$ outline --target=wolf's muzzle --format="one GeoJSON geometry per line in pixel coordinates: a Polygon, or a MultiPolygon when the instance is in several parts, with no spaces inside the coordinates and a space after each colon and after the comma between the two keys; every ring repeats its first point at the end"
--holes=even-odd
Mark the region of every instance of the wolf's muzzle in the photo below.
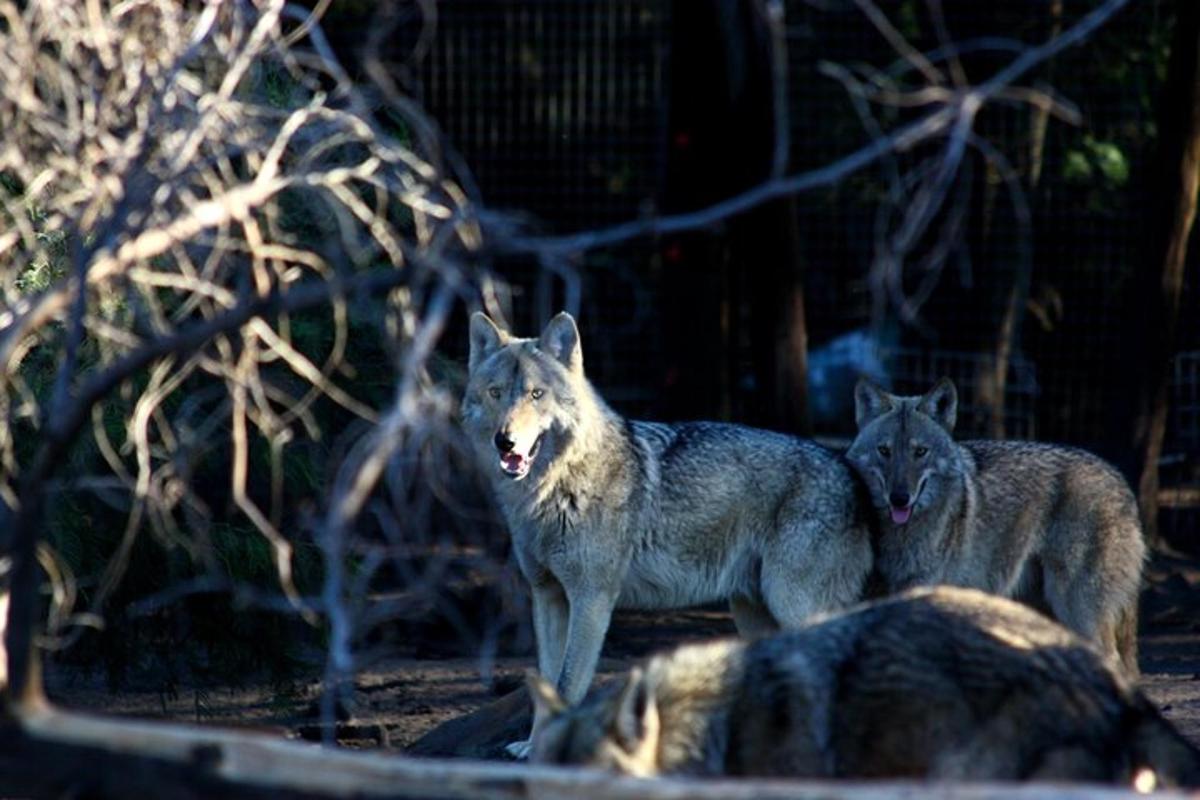
{"type": "Polygon", "coordinates": [[[528,453],[517,452],[516,443],[502,431],[497,433],[494,439],[494,443],[500,455],[499,466],[502,472],[509,477],[515,479],[521,479],[527,475],[540,449],[543,437],[539,435],[530,448],[528,453]]]}

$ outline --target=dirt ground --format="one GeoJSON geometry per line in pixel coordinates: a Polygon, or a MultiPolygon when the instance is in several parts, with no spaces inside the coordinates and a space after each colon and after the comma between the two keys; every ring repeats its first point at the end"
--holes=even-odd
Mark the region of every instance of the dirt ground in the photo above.
{"type": "MultiPolygon", "coordinates": [[[[487,664],[476,658],[417,659],[395,657],[359,674],[355,703],[338,726],[338,740],[348,746],[402,749],[442,722],[474,710],[519,686],[524,670],[531,665],[531,658],[502,658],[487,664]]],[[[316,706],[320,686],[315,668],[311,679],[300,683],[295,693],[281,695],[266,686],[185,690],[170,698],[155,692],[107,692],[98,678],[86,678],[76,673],[51,670],[46,681],[51,698],[65,706],[147,718],[183,720],[271,731],[291,738],[320,739],[316,706]]],[[[1142,604],[1140,655],[1144,690],[1185,735],[1200,745],[1200,563],[1158,556],[1149,571],[1142,604]]],[[[676,643],[735,633],[732,622],[724,611],[702,609],[677,612],[618,612],[605,646],[600,675],[623,671],[636,659],[676,643]]]]}

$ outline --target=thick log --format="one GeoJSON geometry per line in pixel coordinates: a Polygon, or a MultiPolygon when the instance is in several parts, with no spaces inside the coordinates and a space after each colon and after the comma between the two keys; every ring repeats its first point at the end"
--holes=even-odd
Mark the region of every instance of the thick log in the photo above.
{"type": "MultiPolygon", "coordinates": [[[[0,795],[38,798],[73,796],[112,798],[155,796],[178,798],[456,798],[460,800],[527,800],[531,798],[571,798],[575,800],[751,800],[917,800],[1133,800],[1135,793],[1104,787],[1073,785],[925,784],[914,782],[849,782],[762,780],[632,779],[593,771],[462,760],[436,760],[331,749],[273,738],[267,735],[186,725],[109,719],[42,707],[20,709],[22,714],[0,731],[0,795]]],[[[1184,794],[1164,792],[1155,796],[1164,800],[1182,800],[1184,794]]]]}

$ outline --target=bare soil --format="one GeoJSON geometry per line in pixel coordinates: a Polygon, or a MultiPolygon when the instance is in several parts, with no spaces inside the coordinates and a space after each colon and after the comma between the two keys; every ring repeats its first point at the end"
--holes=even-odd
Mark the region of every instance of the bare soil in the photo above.
{"type": "MultiPolygon", "coordinates": [[[[475,710],[518,687],[532,657],[505,657],[487,663],[477,658],[424,658],[398,657],[380,662],[358,675],[354,707],[342,710],[336,736],[341,744],[357,747],[403,749],[439,724],[475,710]]],[[[76,671],[51,670],[46,681],[52,700],[71,708],[147,718],[180,720],[259,729],[291,738],[320,739],[322,732],[318,723],[319,667],[314,663],[312,674],[287,693],[262,685],[182,690],[170,697],[156,692],[108,691],[99,679],[82,676],[76,671]]],[[[1188,738],[1200,745],[1200,563],[1158,556],[1149,571],[1143,598],[1140,646],[1143,689],[1188,738]]],[[[611,629],[600,666],[601,677],[625,670],[637,659],[673,644],[735,633],[732,622],[723,610],[700,609],[675,612],[618,612],[611,629]]]]}

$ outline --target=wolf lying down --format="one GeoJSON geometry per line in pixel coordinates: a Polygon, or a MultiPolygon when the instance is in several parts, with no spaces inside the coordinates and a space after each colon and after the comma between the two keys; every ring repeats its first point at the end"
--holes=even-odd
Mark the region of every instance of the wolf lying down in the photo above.
{"type": "Polygon", "coordinates": [[[893,598],[822,618],[800,629],[751,642],[732,639],[686,646],[651,658],[644,668],[635,668],[621,687],[600,689],[577,708],[567,708],[549,683],[530,672],[529,683],[537,717],[531,757],[537,762],[596,766],[638,776],[663,774],[990,780],[1070,780],[1111,782],[1147,788],[1200,783],[1200,755],[1115,668],[1075,634],[1021,605],[968,588],[915,589],[893,598]]]}

